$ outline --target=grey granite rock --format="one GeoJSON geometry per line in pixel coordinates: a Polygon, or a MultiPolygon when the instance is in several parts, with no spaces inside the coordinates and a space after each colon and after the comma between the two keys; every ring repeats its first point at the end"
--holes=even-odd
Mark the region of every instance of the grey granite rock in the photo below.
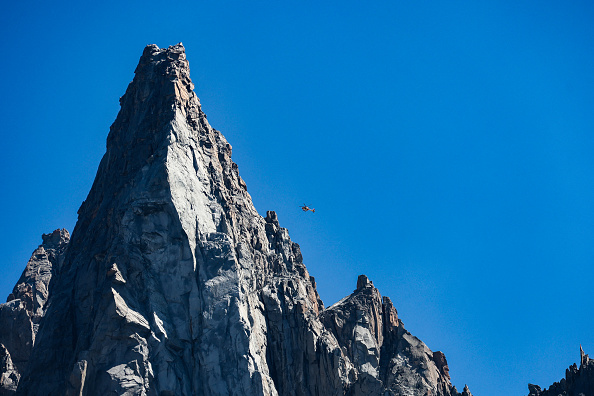
{"type": "Polygon", "coordinates": [[[0,395],[4,394],[14,393],[20,377],[28,362],[34,345],[39,324],[47,309],[47,302],[51,287],[52,281],[60,270],[70,236],[64,228],[42,236],[43,242],[33,253],[14,289],[4,304],[0,304],[0,358],[2,362],[0,366],[0,395]]]}
{"type": "Polygon", "coordinates": [[[20,375],[16,367],[13,363],[9,352],[4,345],[0,343],[0,396],[9,395],[13,395],[16,391],[20,377],[20,375]]]}
{"type": "Polygon", "coordinates": [[[357,289],[350,295],[321,313],[320,318],[325,326],[335,335],[344,353],[353,364],[357,375],[351,394],[360,395],[376,395],[380,394],[395,395],[459,395],[450,382],[448,366],[444,354],[438,351],[434,353],[421,341],[406,331],[390,299],[382,296],[365,275],[360,275],[357,282],[357,289]]]}
{"type": "Polygon", "coordinates": [[[184,47],[180,44],[162,50],[152,44],[145,48],[131,84],[120,101],[122,107],[107,139],[107,148],[90,193],[81,206],[78,220],[58,275],[52,285],[31,355],[20,379],[17,395],[34,395],[457,395],[450,382],[444,355],[430,349],[405,330],[390,300],[382,297],[366,277],[359,277],[356,292],[326,310],[305,265],[298,245],[292,241],[272,210],[263,218],[256,211],[231,155],[231,147],[220,132],[210,127],[191,83],[184,47]]]}
{"type": "Polygon", "coordinates": [[[589,358],[580,345],[580,364],[579,368],[575,363],[566,370],[565,377],[558,382],[553,383],[549,388],[543,390],[540,386],[532,384],[528,384],[529,392],[529,396],[594,396],[594,360],[589,358]]]}

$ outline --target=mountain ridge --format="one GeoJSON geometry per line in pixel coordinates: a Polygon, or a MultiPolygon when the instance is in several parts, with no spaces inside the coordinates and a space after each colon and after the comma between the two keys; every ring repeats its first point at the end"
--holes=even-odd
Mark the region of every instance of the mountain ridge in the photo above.
{"type": "Polygon", "coordinates": [[[539,385],[528,384],[529,396],[549,396],[566,395],[589,396],[594,396],[594,360],[590,359],[580,345],[580,365],[574,364],[566,369],[565,377],[559,381],[552,384],[546,389],[541,389],[539,385]]]}
{"type": "MultiPolygon", "coordinates": [[[[359,277],[355,292],[326,310],[306,268],[298,244],[292,242],[286,229],[280,226],[276,213],[270,210],[264,218],[257,213],[231,156],[232,148],[221,133],[210,126],[194,91],[182,43],[163,50],[152,44],[144,49],[133,79],[120,101],[122,107],[108,135],[106,151],[88,196],[79,209],[77,223],[52,280],[52,291],[43,307],[44,316],[24,369],[20,367],[17,394],[157,394],[161,395],[286,394],[411,394],[460,395],[451,382],[444,353],[434,352],[405,330],[390,300],[383,297],[366,277],[359,277]]],[[[0,338],[5,350],[11,353],[12,344],[0,338]]],[[[471,395],[466,387],[462,394],[471,395]]]]}

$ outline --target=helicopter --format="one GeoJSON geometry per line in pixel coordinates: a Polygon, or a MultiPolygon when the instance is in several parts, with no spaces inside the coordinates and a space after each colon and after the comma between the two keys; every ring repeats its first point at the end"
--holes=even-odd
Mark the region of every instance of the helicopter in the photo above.
{"type": "Polygon", "coordinates": [[[315,213],[315,208],[309,208],[309,206],[305,204],[304,203],[302,207],[301,205],[301,209],[305,212],[310,211],[313,213],[315,213]]]}

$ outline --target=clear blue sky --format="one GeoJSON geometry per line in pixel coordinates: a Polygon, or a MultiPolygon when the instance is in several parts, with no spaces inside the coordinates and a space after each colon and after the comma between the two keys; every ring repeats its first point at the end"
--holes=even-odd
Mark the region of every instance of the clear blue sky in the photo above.
{"type": "Polygon", "coordinates": [[[197,92],[212,125],[222,131],[234,148],[234,157],[260,214],[276,209],[281,223],[302,247],[304,259],[327,306],[353,291],[358,273],[368,274],[383,295],[391,296],[407,328],[433,349],[446,353],[454,385],[461,389],[467,382],[475,396],[526,395],[528,381],[545,387],[564,376],[565,368],[579,359],[579,344],[594,355],[592,286],[594,281],[594,7],[591,1],[429,1],[327,2],[150,2],[4,2],[0,11],[1,87],[0,206],[4,208],[0,236],[0,295],[7,296],[43,233],[61,227],[73,230],[78,207],[88,193],[105,146],[106,136],[145,44],[154,43],[161,47],[184,42],[197,92]],[[317,208],[314,215],[298,210],[303,202],[317,208]]]}

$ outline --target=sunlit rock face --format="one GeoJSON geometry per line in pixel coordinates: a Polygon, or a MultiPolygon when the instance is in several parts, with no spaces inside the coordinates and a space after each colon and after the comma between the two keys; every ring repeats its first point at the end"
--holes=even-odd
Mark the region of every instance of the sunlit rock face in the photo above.
{"type": "Polygon", "coordinates": [[[276,213],[269,211],[264,219],[258,213],[231,157],[231,144],[209,124],[191,83],[184,47],[180,44],[162,50],[154,45],[146,46],[132,81],[121,101],[121,110],[108,135],[107,148],[90,193],[80,209],[78,221],[52,284],[37,336],[24,365],[10,381],[18,385],[17,394],[34,395],[459,395],[450,382],[445,355],[431,350],[405,330],[390,300],[382,297],[365,276],[359,278],[355,292],[326,310],[318,295],[314,279],[308,274],[299,247],[280,225],[276,213]]]}

